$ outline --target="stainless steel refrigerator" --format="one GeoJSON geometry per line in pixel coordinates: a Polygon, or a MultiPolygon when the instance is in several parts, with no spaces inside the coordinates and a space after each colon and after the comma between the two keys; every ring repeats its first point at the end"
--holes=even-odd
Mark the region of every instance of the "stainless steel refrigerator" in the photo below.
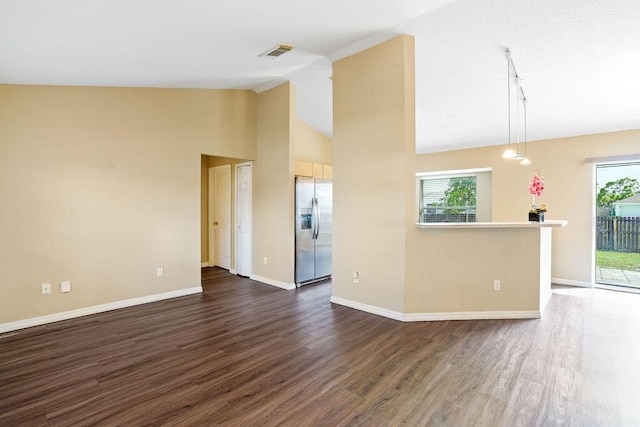
{"type": "Polygon", "coordinates": [[[331,276],[332,272],[332,181],[328,180],[300,177],[296,177],[295,192],[295,281],[298,286],[317,281],[331,276]]]}

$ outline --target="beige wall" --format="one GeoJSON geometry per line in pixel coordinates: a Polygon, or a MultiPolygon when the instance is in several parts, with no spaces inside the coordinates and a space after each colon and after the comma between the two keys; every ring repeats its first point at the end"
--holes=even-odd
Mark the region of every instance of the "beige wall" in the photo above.
{"type": "MultiPolygon", "coordinates": [[[[492,213],[494,221],[525,221],[533,200],[527,190],[528,183],[537,168],[545,178],[545,189],[538,201],[547,205],[546,219],[568,219],[568,226],[553,231],[552,259],[552,277],[587,284],[592,282],[593,268],[593,228],[592,223],[594,196],[594,165],[584,165],[585,158],[610,156],[640,153],[640,130],[629,131],[532,142],[528,146],[528,152],[533,164],[529,166],[522,166],[516,161],[509,161],[501,158],[505,145],[421,155],[417,156],[417,172],[486,167],[492,167],[492,188],[493,196],[492,213]]],[[[416,253],[415,262],[420,257],[416,253]]]]}
{"type": "Polygon", "coordinates": [[[481,172],[476,174],[476,197],[477,201],[476,208],[476,221],[481,222],[492,222],[492,176],[491,172],[481,172]]]}
{"type": "Polygon", "coordinates": [[[256,94],[250,91],[26,86],[0,85],[0,236],[0,285],[5,296],[0,299],[0,323],[7,322],[127,299],[194,287],[200,285],[201,173],[201,153],[251,159],[256,158],[256,94]],[[72,293],[60,294],[59,282],[63,280],[72,280],[72,293]],[[47,296],[40,295],[40,283],[52,283],[53,293],[47,296]],[[165,277],[156,278],[156,267],[164,267],[165,277]]]}
{"type": "Polygon", "coordinates": [[[332,165],[332,140],[301,120],[296,118],[294,119],[295,145],[294,156],[295,160],[326,164],[332,165]]]}
{"type": "Polygon", "coordinates": [[[399,36],[387,42],[333,63],[334,137],[333,157],[334,173],[334,213],[333,297],[375,306],[394,311],[402,311],[404,303],[405,261],[405,232],[407,223],[415,220],[415,188],[414,85],[414,39],[410,36],[399,36]],[[354,270],[360,273],[359,284],[351,283],[354,270]]]}
{"type": "Polygon", "coordinates": [[[294,152],[295,136],[293,132],[295,104],[295,86],[288,82],[258,95],[258,114],[257,129],[258,159],[253,165],[253,275],[290,286],[294,281],[294,152]],[[266,256],[268,263],[262,262],[266,256]]]}
{"type": "MultiPolygon", "coordinates": [[[[414,253],[408,253],[405,313],[420,313],[526,311],[540,311],[541,248],[541,228],[469,229],[418,229],[414,228],[409,239],[414,245],[414,253]],[[493,291],[493,280],[501,280],[501,291],[493,291]]],[[[549,232],[548,228],[542,231],[549,232]]]]}

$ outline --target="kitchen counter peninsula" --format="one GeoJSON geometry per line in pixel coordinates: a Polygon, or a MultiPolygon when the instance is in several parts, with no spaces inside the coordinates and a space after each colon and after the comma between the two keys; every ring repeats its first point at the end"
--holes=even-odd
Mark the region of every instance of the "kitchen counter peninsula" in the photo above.
{"type": "Polygon", "coordinates": [[[407,289],[405,313],[406,320],[500,319],[505,318],[540,318],[551,296],[551,269],[552,229],[566,227],[567,220],[548,220],[542,223],[532,222],[423,223],[416,223],[415,248],[416,255],[410,269],[410,284],[407,289]]]}
{"type": "Polygon", "coordinates": [[[540,223],[538,222],[479,222],[457,223],[446,222],[432,223],[416,223],[416,227],[421,228],[446,228],[463,229],[486,228],[534,228],[557,227],[563,227],[567,225],[567,220],[548,220],[540,223]]]}

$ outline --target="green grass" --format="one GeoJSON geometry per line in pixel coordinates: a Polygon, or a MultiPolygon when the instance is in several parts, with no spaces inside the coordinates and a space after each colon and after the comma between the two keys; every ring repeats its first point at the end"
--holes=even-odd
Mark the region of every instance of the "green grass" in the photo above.
{"type": "Polygon", "coordinates": [[[596,251],[596,265],[599,267],[619,269],[631,271],[640,271],[640,253],[630,253],[606,251],[596,251]]]}

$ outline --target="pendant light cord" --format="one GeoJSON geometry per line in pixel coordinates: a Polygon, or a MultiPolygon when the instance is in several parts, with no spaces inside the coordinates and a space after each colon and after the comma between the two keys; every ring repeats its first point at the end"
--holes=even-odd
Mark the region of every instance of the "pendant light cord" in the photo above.
{"type": "Polygon", "coordinates": [[[511,140],[511,99],[510,90],[511,86],[510,77],[510,51],[508,48],[506,51],[507,72],[508,104],[508,147],[510,150],[511,140]]]}
{"type": "Polygon", "coordinates": [[[507,64],[507,93],[508,127],[508,145],[507,150],[503,153],[502,157],[506,159],[517,159],[521,160],[520,164],[525,166],[532,163],[527,157],[527,98],[522,87],[522,78],[518,73],[512,59],[510,48],[505,48],[505,56],[507,64]],[[517,153],[511,147],[512,123],[512,115],[511,106],[515,102],[516,113],[515,117],[516,121],[516,133],[517,153]],[[524,138],[524,156],[520,151],[520,143],[523,136],[524,138]],[[515,99],[511,98],[511,84],[515,85],[515,99]],[[524,118],[524,123],[523,132],[521,132],[521,118],[524,118]],[[523,117],[520,112],[520,101],[522,101],[523,117]],[[510,80],[513,74],[513,82],[510,80]]]}

